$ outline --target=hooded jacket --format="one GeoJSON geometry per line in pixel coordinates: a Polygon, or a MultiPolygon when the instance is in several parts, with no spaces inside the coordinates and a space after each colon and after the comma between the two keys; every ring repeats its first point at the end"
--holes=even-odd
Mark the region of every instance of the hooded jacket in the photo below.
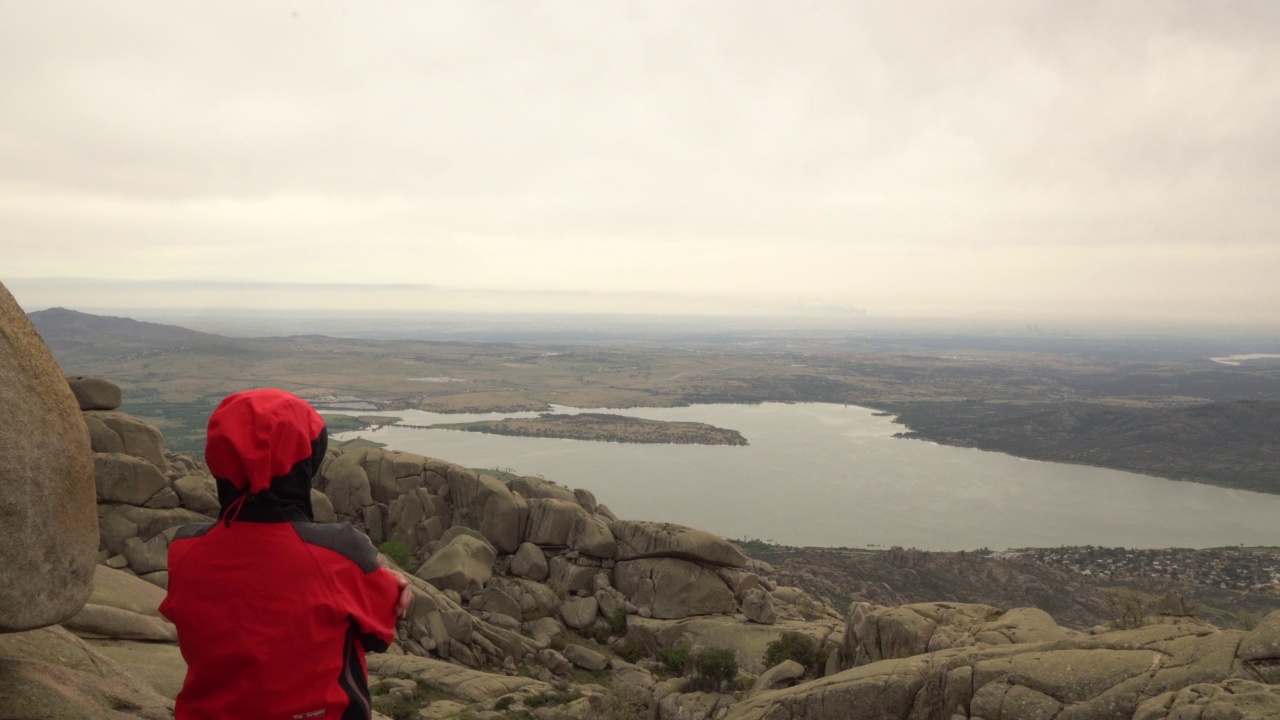
{"type": "Polygon", "coordinates": [[[159,611],[175,623],[188,671],[176,703],[175,720],[368,720],[371,715],[364,651],[384,651],[394,638],[398,587],[395,576],[380,566],[370,540],[347,524],[315,524],[310,501],[311,483],[325,455],[327,436],[323,421],[305,401],[281,390],[265,389],[236,393],[225,398],[210,418],[205,457],[217,482],[221,511],[217,522],[182,526],[169,546],[169,591],[159,611]]]}

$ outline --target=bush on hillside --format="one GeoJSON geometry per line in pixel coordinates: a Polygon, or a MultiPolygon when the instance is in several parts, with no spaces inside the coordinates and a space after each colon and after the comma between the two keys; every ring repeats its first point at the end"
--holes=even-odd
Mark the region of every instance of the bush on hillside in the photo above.
{"type": "Polygon", "coordinates": [[[806,676],[811,678],[820,677],[824,670],[830,651],[826,648],[820,648],[816,640],[804,634],[793,632],[786,632],[779,638],[769,643],[766,647],[763,663],[766,668],[770,668],[786,660],[793,660],[805,668],[806,676]]]}
{"type": "Polygon", "coordinates": [[[687,642],[680,642],[665,650],[661,653],[659,658],[668,669],[677,675],[684,675],[688,667],[691,650],[691,645],[687,642]]]}
{"type": "Polygon", "coordinates": [[[691,658],[693,673],[691,680],[691,688],[706,692],[719,692],[736,678],[738,673],[738,665],[734,651],[729,648],[713,647],[694,653],[691,658]]]}

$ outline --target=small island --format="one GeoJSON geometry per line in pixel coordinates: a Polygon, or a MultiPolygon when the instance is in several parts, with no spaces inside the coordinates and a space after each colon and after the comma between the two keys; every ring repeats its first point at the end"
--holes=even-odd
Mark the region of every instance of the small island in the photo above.
{"type": "Polygon", "coordinates": [[[738,431],[695,422],[673,422],[652,420],[601,413],[549,414],[531,418],[507,418],[500,420],[431,425],[432,429],[448,429],[514,436],[633,443],[724,445],[742,446],[749,443],[738,431]]]}

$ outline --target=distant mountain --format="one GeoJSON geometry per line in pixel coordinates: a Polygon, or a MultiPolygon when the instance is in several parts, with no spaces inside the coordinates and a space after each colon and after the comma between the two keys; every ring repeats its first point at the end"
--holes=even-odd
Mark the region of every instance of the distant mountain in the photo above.
{"type": "Polygon", "coordinates": [[[196,331],[178,326],[139,321],[129,318],[97,315],[56,307],[28,314],[34,325],[60,362],[66,365],[68,359],[113,358],[189,349],[211,351],[239,346],[239,340],[196,331]]]}

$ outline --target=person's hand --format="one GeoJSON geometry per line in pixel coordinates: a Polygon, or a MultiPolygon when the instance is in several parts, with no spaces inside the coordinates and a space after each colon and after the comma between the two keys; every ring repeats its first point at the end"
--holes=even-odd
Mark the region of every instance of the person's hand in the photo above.
{"type": "Polygon", "coordinates": [[[397,618],[402,619],[406,618],[413,600],[413,596],[407,579],[402,572],[393,570],[389,570],[395,577],[399,590],[399,594],[395,608],[397,618]]]}

